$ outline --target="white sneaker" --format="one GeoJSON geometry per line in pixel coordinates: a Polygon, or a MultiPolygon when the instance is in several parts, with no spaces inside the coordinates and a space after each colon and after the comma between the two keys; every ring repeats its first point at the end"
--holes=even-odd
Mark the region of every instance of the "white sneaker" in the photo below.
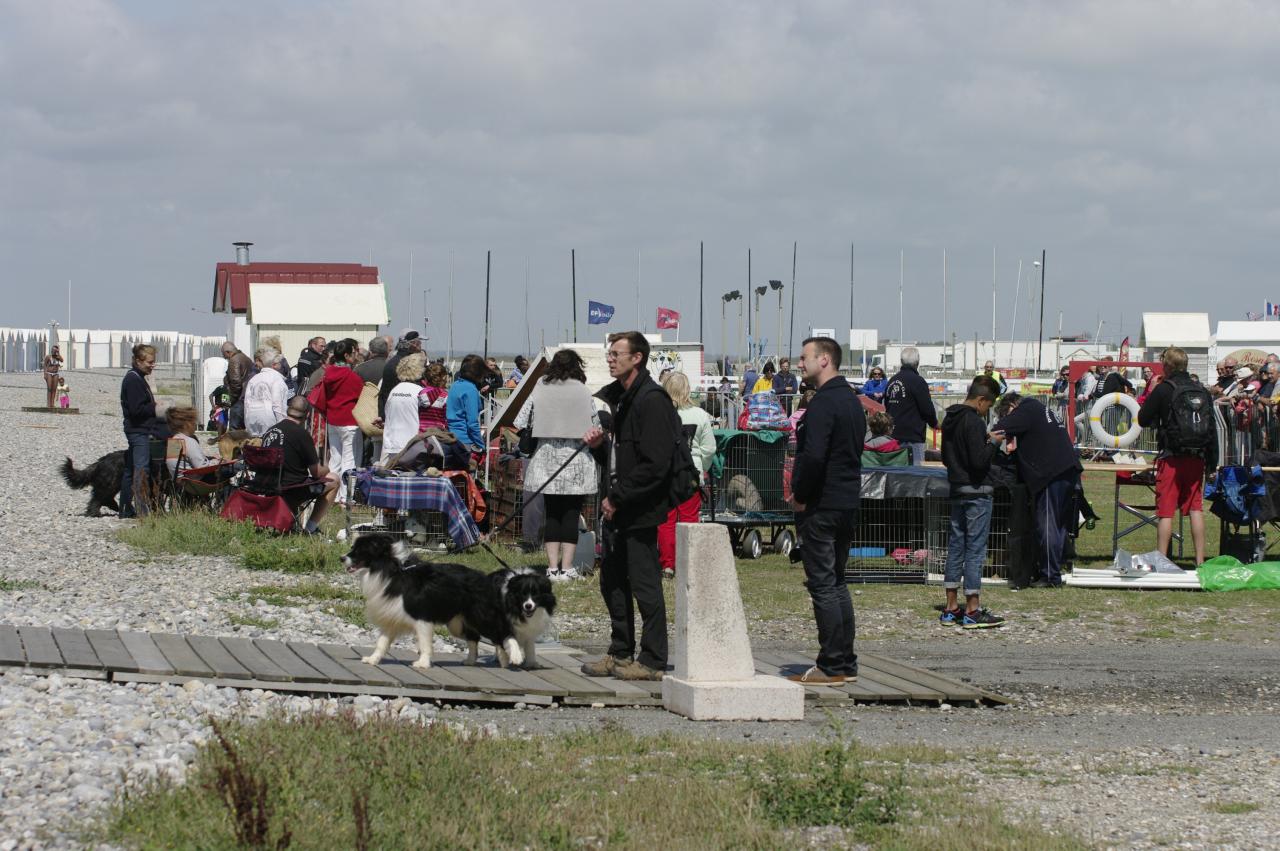
{"type": "Polygon", "coordinates": [[[573,568],[563,570],[559,572],[563,580],[575,580],[580,578],[580,575],[577,570],[573,568]]]}

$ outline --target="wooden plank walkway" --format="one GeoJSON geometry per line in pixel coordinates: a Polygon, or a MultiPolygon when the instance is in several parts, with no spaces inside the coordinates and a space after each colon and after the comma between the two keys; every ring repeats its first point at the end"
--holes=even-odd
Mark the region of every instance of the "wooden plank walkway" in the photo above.
{"type": "MultiPolygon", "coordinates": [[[[369,647],[256,639],[99,630],[54,629],[0,624],[0,668],[15,668],[36,674],[57,673],[123,682],[183,682],[195,679],[226,687],[336,695],[369,694],[466,703],[589,706],[661,706],[661,683],[585,677],[579,670],[584,661],[597,658],[565,645],[539,645],[537,669],[501,669],[488,658],[478,666],[466,666],[462,654],[435,654],[430,670],[412,668],[417,653],[407,647],[395,647],[378,667],[361,661],[369,647]]],[[[894,702],[998,704],[1008,702],[1000,696],[940,674],[874,654],[860,654],[858,681],[838,686],[806,687],[806,697],[817,705],[894,702]]],[[[806,670],[813,662],[803,654],[757,651],[754,664],[758,674],[781,676],[806,670]]]]}

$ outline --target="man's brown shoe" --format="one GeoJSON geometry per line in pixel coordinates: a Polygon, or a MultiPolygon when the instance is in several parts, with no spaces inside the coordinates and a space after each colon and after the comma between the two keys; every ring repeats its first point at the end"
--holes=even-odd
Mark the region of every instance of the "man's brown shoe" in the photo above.
{"type": "Polygon", "coordinates": [[[651,668],[637,661],[630,661],[624,664],[619,664],[614,672],[614,676],[620,680],[637,681],[662,681],[664,674],[664,670],[651,668]]]}
{"type": "Polygon", "coordinates": [[[609,654],[596,661],[585,663],[581,666],[581,673],[589,677],[611,677],[619,667],[630,663],[630,659],[617,659],[609,654]]]}
{"type": "Polygon", "coordinates": [[[856,677],[851,677],[841,674],[827,674],[818,667],[814,666],[803,673],[790,675],[786,678],[791,681],[803,684],[820,685],[834,685],[841,684],[851,681],[856,681],[856,677]]]}

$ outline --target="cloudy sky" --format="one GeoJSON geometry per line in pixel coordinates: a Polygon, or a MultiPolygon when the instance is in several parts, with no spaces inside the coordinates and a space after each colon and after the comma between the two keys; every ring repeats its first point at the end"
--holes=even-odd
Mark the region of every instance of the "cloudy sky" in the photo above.
{"type": "MultiPolygon", "coordinates": [[[[899,254],[904,257],[905,337],[941,339],[943,249],[951,294],[946,328],[964,338],[991,336],[994,271],[999,338],[1011,334],[1020,259],[1024,262],[1017,336],[1034,338],[1031,261],[1047,251],[1045,326],[1069,331],[1137,332],[1142,310],[1209,310],[1214,319],[1236,319],[1280,294],[1274,274],[1280,221],[1275,139],[1280,131],[1280,5],[1268,2],[644,2],[225,2],[0,0],[0,267],[5,295],[1,325],[31,326],[66,317],[66,281],[72,280],[74,325],[220,332],[224,321],[208,314],[214,263],[233,258],[232,240],[253,240],[255,260],[376,262],[389,289],[394,325],[422,325],[424,290],[433,349],[445,346],[450,270],[453,274],[455,347],[478,346],[482,333],[485,250],[493,251],[493,349],[511,352],[566,333],[571,317],[569,249],[577,249],[580,336],[588,297],[616,305],[614,327],[649,325],[660,304],[683,312],[686,338],[697,335],[700,240],[705,242],[705,333],[710,348],[719,349],[721,293],[746,288],[748,247],[756,285],[781,278],[790,310],[792,243],[797,242],[795,331],[848,325],[852,244],[855,324],[898,337],[899,254]]],[[[778,300],[770,293],[760,315],[772,348],[778,300]]]]}

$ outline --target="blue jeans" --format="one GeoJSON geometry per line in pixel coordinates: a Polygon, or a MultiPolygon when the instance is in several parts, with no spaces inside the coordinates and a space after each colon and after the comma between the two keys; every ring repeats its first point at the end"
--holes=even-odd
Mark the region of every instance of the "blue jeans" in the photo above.
{"type": "Polygon", "coordinates": [[[135,487],[140,486],[150,465],[150,438],[149,434],[125,433],[128,444],[125,467],[122,475],[120,496],[118,501],[120,506],[120,516],[127,517],[148,514],[148,508],[144,501],[135,506],[133,501],[135,487]]]}
{"type": "Polygon", "coordinates": [[[965,596],[980,594],[983,567],[986,559],[988,535],[993,509],[993,497],[989,494],[951,494],[950,501],[951,510],[950,517],[951,525],[944,576],[944,589],[960,589],[962,577],[965,596]]]}
{"type": "Polygon", "coordinates": [[[819,650],[816,665],[826,674],[856,676],[858,671],[854,642],[856,621],[845,576],[845,571],[857,510],[816,509],[805,514],[797,514],[797,528],[801,541],[801,553],[806,576],[806,585],[811,597],[818,632],[819,650]]]}

